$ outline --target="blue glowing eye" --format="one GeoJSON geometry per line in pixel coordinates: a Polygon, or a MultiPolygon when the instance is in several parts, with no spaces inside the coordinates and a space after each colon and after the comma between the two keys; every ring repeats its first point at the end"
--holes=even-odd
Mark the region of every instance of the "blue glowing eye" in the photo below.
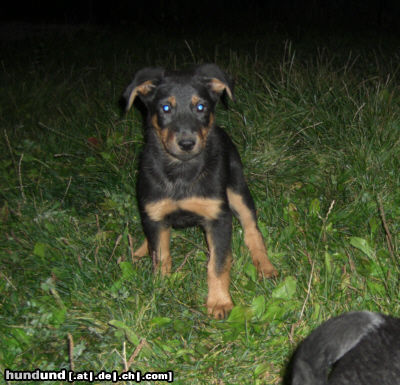
{"type": "Polygon", "coordinates": [[[196,108],[197,106],[197,111],[199,112],[203,112],[205,108],[206,107],[202,104],[197,104],[196,108]]]}
{"type": "Polygon", "coordinates": [[[166,104],[167,105],[163,105],[162,108],[165,113],[167,113],[171,112],[171,108],[170,105],[166,104]]]}

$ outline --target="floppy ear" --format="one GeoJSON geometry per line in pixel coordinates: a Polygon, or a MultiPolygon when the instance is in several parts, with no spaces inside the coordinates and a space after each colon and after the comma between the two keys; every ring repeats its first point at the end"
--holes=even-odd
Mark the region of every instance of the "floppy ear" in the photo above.
{"type": "Polygon", "coordinates": [[[222,96],[225,92],[231,100],[234,100],[233,89],[233,82],[227,74],[220,69],[217,65],[213,64],[204,64],[199,66],[195,70],[195,74],[203,78],[205,82],[208,87],[214,94],[218,98],[222,96]]]}
{"type": "Polygon", "coordinates": [[[148,67],[140,70],[136,73],[134,79],[124,92],[123,97],[125,99],[126,103],[125,111],[127,112],[131,107],[136,97],[139,96],[146,105],[150,101],[155,89],[162,79],[164,75],[165,69],[158,67],[148,67]]]}

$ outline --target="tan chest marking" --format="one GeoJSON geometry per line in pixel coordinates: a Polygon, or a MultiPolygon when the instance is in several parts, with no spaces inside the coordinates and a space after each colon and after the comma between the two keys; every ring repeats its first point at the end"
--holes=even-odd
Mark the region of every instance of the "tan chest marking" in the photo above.
{"type": "Polygon", "coordinates": [[[206,219],[207,220],[213,220],[217,219],[221,210],[222,200],[218,199],[197,197],[192,197],[176,201],[168,198],[156,202],[148,203],[145,207],[145,211],[153,221],[160,222],[168,215],[179,210],[184,210],[193,213],[206,219]]]}
{"type": "Polygon", "coordinates": [[[204,198],[198,197],[191,197],[193,198],[188,198],[177,202],[178,206],[180,209],[195,213],[195,214],[203,217],[208,220],[213,220],[217,219],[221,210],[221,206],[222,202],[220,199],[204,198]]]}
{"type": "Polygon", "coordinates": [[[145,206],[145,210],[146,212],[152,220],[158,222],[163,220],[165,216],[169,215],[170,214],[178,209],[176,202],[170,199],[163,199],[163,200],[146,204],[145,206]]]}

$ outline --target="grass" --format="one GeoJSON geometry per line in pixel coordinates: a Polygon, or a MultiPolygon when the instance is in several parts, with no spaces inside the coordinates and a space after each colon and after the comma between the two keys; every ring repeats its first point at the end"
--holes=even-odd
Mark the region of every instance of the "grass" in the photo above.
{"type": "Polygon", "coordinates": [[[0,370],[87,370],[159,372],[173,370],[175,384],[280,384],[288,358],[298,342],[325,319],[345,311],[364,309],[399,315],[400,154],[399,59],[388,40],[371,46],[371,42],[340,40],[288,40],[279,35],[250,44],[251,39],[168,39],[144,34],[133,39],[121,33],[110,34],[91,30],[4,44],[1,66],[0,245],[0,370]],[[140,116],[137,110],[120,120],[117,101],[136,69],[146,65],[178,66],[214,60],[236,78],[236,101],[228,110],[218,109],[218,123],[226,129],[239,148],[259,214],[260,227],[268,243],[270,258],[281,273],[276,280],[259,281],[246,250],[238,221],[234,223],[232,283],[231,292],[236,306],[227,321],[214,321],[205,314],[207,253],[200,229],[175,231],[172,240],[173,274],[165,280],[153,275],[149,257],[132,264],[131,252],[143,239],[135,198],[137,161],[143,139],[140,116]]]}

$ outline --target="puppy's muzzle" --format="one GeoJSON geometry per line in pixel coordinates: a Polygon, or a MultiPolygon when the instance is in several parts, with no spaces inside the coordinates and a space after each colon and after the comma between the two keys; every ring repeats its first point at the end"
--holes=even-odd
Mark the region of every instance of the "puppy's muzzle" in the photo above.
{"type": "Polygon", "coordinates": [[[189,152],[193,149],[196,143],[196,140],[192,138],[185,138],[178,141],[178,145],[182,151],[189,152]]]}

